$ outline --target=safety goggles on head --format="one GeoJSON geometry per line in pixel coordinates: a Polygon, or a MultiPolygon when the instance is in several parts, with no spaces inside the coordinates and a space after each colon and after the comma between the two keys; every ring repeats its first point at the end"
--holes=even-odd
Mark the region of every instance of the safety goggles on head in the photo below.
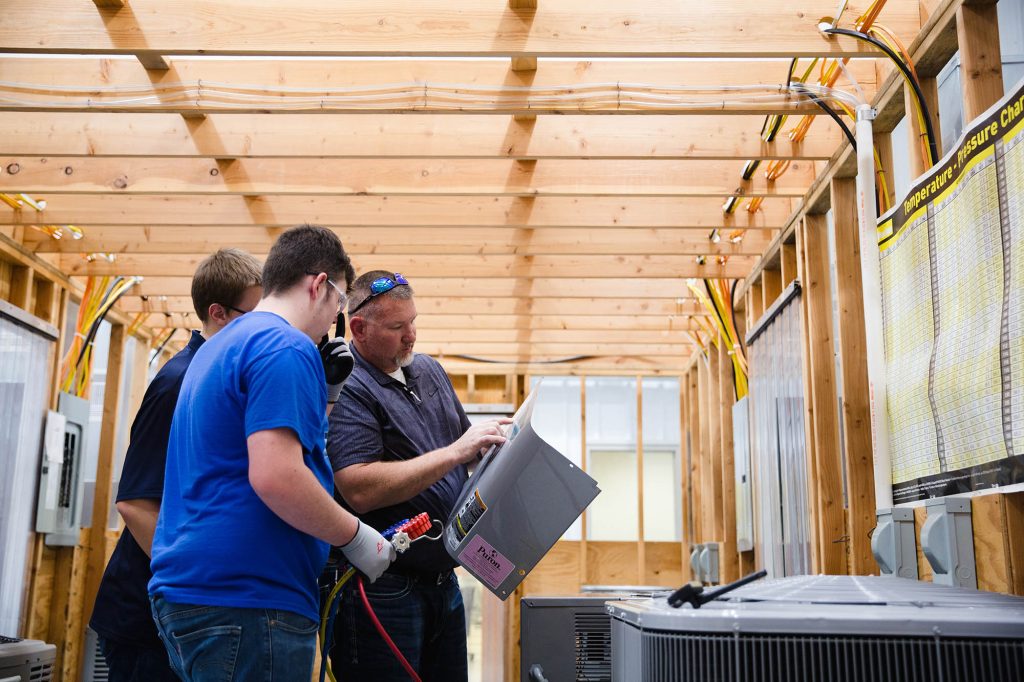
{"type": "Polygon", "coordinates": [[[348,313],[353,315],[359,310],[376,297],[389,291],[400,285],[409,286],[409,282],[404,276],[399,273],[394,273],[393,277],[386,276],[375,279],[370,285],[370,295],[348,313]]]}

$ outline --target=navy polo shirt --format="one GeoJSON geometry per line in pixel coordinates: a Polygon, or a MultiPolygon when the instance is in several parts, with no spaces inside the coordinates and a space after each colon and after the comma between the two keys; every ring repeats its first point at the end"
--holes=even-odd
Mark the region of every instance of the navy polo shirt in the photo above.
{"type": "MultiPolygon", "coordinates": [[[[162,500],[167,446],[172,419],[185,372],[204,339],[199,332],[193,331],[188,345],[164,365],[149,385],[131,428],[129,445],[126,453],[116,501],[143,499],[162,500]]],[[[162,647],[151,614],[147,585],[151,577],[150,560],[126,527],[122,533],[104,573],[98,592],[90,625],[97,633],[106,638],[132,644],[162,647]]]]}
{"type": "MultiPolygon", "coordinates": [[[[470,422],[443,368],[430,356],[416,354],[411,365],[405,368],[406,385],[373,366],[352,347],[356,365],[331,414],[327,448],[333,469],[337,471],[350,465],[369,462],[407,460],[451,444],[469,428],[470,422]]],[[[381,531],[398,521],[423,512],[445,523],[467,478],[467,467],[460,464],[427,489],[406,502],[358,515],[362,521],[381,531]]],[[[413,544],[409,551],[399,555],[392,567],[399,571],[441,572],[456,566],[441,543],[424,541],[413,544]]]]}

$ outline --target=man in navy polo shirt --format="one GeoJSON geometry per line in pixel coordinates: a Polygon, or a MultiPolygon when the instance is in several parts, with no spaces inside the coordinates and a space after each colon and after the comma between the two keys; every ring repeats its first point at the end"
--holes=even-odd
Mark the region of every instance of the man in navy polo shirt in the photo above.
{"type": "Polygon", "coordinates": [[[107,662],[110,682],[177,681],[153,622],[146,586],[151,576],[150,558],[153,535],[162,498],[167,444],[172,417],[185,372],[198,348],[234,320],[254,308],[261,297],[261,264],[247,253],[234,249],[222,249],[201,262],[193,277],[191,294],[194,308],[202,324],[202,331],[193,331],[188,345],[164,365],[149,385],[132,426],[117,494],[117,508],[126,525],[103,575],[90,623],[99,636],[100,647],[107,662]]]}
{"type": "Polygon", "coordinates": [[[330,545],[340,545],[347,560],[373,582],[396,556],[391,543],[336,504],[326,448],[327,415],[352,366],[347,346],[340,337],[318,346],[343,306],[354,271],[337,235],[324,227],[305,225],[283,232],[269,252],[262,273],[264,296],[255,309],[199,348],[184,378],[169,436],[163,503],[154,536],[149,591],[156,625],[176,673],[187,682],[223,680],[310,680],[312,675],[319,610],[318,578],[326,562],[330,545]]]}
{"type": "MultiPolygon", "coordinates": [[[[363,275],[354,283],[349,310],[355,368],[330,419],[328,451],[343,504],[374,528],[383,529],[400,520],[426,511],[432,519],[446,520],[467,477],[467,467],[485,448],[504,442],[501,425],[512,420],[494,420],[471,426],[443,368],[431,357],[414,353],[416,312],[411,285],[400,274],[376,270],[363,275]]],[[[411,546],[367,592],[373,609],[392,639],[423,681],[456,682],[467,679],[466,630],[464,609],[458,582],[452,571],[455,565],[440,542],[421,541],[411,546]]],[[[408,676],[377,632],[358,597],[348,587],[337,619],[331,656],[333,668],[342,680],[408,680],[408,676]]]]}

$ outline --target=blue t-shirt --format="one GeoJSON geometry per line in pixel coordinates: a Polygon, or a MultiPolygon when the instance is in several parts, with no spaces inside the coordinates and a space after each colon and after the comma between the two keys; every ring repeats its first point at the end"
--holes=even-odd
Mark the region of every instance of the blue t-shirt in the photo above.
{"type": "MultiPolygon", "coordinates": [[[[470,423],[445,371],[436,360],[426,355],[416,354],[411,366],[404,368],[405,385],[373,366],[353,348],[355,366],[331,415],[328,448],[332,466],[336,471],[357,463],[407,460],[451,444],[469,428],[470,423]]],[[[396,522],[423,512],[445,523],[467,478],[467,466],[452,467],[442,478],[408,501],[358,515],[362,521],[381,531],[396,522]]],[[[441,542],[421,542],[399,555],[391,570],[410,572],[438,572],[451,569],[455,564],[441,542]]]]}
{"type": "Polygon", "coordinates": [[[249,483],[247,437],[256,432],[280,428],[291,428],[302,445],[304,460],[328,493],[333,490],[332,473],[325,453],[326,389],[322,361],[312,340],[273,313],[254,312],[244,315],[204,344],[186,373],[172,423],[168,448],[163,504],[154,539],[150,592],[174,603],[287,610],[318,620],[317,578],[326,563],[329,544],[290,526],[263,503],[249,483]]]}
{"type": "MultiPolygon", "coordinates": [[[[118,487],[116,501],[147,499],[158,501],[162,499],[167,445],[172,418],[185,372],[204,339],[199,332],[193,331],[188,345],[164,365],[149,384],[131,428],[129,442],[118,487]]],[[[147,584],[151,577],[150,560],[127,528],[122,534],[106,567],[98,592],[89,627],[106,638],[132,644],[163,648],[152,618],[147,592],[147,584]]]]}

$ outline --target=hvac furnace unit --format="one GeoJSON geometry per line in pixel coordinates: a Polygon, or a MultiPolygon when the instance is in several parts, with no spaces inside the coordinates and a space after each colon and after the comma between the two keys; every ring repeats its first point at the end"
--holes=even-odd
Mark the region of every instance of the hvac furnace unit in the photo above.
{"type": "Polygon", "coordinates": [[[464,487],[443,532],[443,541],[450,556],[502,600],[507,598],[589,504],[600,492],[595,481],[541,438],[532,427],[531,418],[538,387],[527,398],[517,412],[501,447],[491,449],[464,487]]]}
{"type": "Polygon", "coordinates": [[[59,393],[58,412],[48,411],[45,428],[36,519],[36,532],[46,534],[45,541],[47,545],[75,546],[78,542],[81,519],[83,489],[82,482],[82,466],[87,438],[90,406],[88,400],[66,393],[59,393]]]}
{"type": "Polygon", "coordinates": [[[608,603],[612,620],[613,682],[692,682],[710,680],[725,682],[784,682],[802,680],[838,682],[884,681],[889,682],[1019,682],[1024,676],[1024,598],[885,576],[797,576],[747,585],[698,609],[670,607],[665,599],[608,603]]]}
{"type": "Polygon", "coordinates": [[[0,681],[7,682],[50,682],[53,678],[53,669],[55,661],[56,647],[38,640],[29,640],[0,636],[0,681]]]}

